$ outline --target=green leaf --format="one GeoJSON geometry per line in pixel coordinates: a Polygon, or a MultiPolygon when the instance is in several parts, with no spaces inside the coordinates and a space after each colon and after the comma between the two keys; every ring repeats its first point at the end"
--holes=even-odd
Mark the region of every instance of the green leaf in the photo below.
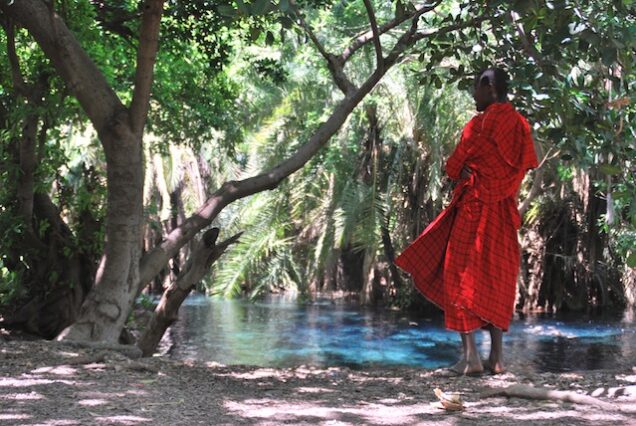
{"type": "Polygon", "coordinates": [[[617,59],[618,53],[617,49],[616,48],[608,47],[606,46],[602,51],[601,53],[602,61],[604,65],[609,66],[615,63],[617,59]]]}
{"type": "Polygon", "coordinates": [[[598,34],[593,31],[589,29],[585,29],[579,33],[579,36],[584,40],[591,45],[593,45],[597,46],[600,44],[601,40],[600,36],[598,34]]]}
{"type": "Polygon", "coordinates": [[[279,5],[279,9],[283,12],[287,12],[289,9],[289,0],[280,0],[279,5]]]}
{"type": "Polygon", "coordinates": [[[249,9],[245,3],[241,0],[237,0],[236,2],[238,6],[238,9],[241,14],[245,14],[245,15],[249,14],[249,9]]]}
{"type": "Polygon", "coordinates": [[[273,34],[271,31],[267,31],[265,43],[270,46],[273,45],[275,39],[273,34]]]}
{"type": "Polygon", "coordinates": [[[627,200],[631,199],[631,193],[628,191],[612,191],[611,194],[612,198],[616,200],[627,200]]]}
{"type": "Polygon", "coordinates": [[[262,15],[266,14],[269,10],[271,3],[269,0],[257,0],[252,6],[252,14],[255,15],[262,15]]]}
{"type": "Polygon", "coordinates": [[[603,164],[599,166],[599,170],[603,173],[607,175],[617,175],[621,173],[622,169],[619,167],[615,165],[605,164],[603,164]]]}
{"type": "Polygon", "coordinates": [[[231,17],[235,16],[236,12],[236,11],[232,6],[226,5],[221,5],[217,7],[218,12],[222,15],[227,17],[231,17]]]}
{"type": "Polygon", "coordinates": [[[279,20],[283,28],[288,29],[292,28],[293,24],[293,22],[289,17],[285,16],[281,16],[279,20]]]}
{"type": "Polygon", "coordinates": [[[259,28],[254,27],[250,29],[250,39],[253,41],[257,40],[259,37],[261,33],[261,29],[259,28]]]}
{"type": "Polygon", "coordinates": [[[532,11],[536,6],[535,2],[532,0],[516,0],[511,8],[522,15],[532,11]]]}
{"type": "Polygon", "coordinates": [[[626,264],[631,268],[636,268],[636,251],[634,251],[628,256],[626,260],[626,264]]]}

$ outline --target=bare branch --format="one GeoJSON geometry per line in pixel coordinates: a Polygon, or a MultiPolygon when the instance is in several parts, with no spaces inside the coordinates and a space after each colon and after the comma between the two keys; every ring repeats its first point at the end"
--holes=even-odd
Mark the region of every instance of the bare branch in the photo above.
{"type": "Polygon", "coordinates": [[[5,30],[7,37],[7,53],[11,68],[11,72],[13,85],[17,93],[24,96],[28,96],[27,86],[23,78],[20,67],[19,60],[16,52],[15,43],[15,26],[11,19],[9,19],[5,26],[5,30]]]}
{"type": "MultiPolygon", "coordinates": [[[[435,9],[442,2],[439,0],[430,5],[424,5],[412,12],[392,20],[378,28],[378,34],[381,35],[389,31],[404,22],[410,19],[419,19],[419,17],[425,13],[435,9]]],[[[374,35],[373,30],[364,33],[356,37],[352,44],[346,49],[342,53],[339,58],[343,64],[347,62],[354,53],[373,39],[374,35]]]]}
{"type": "Polygon", "coordinates": [[[482,393],[482,398],[487,398],[495,396],[517,397],[522,398],[542,400],[551,400],[571,402],[578,404],[591,405],[615,412],[620,411],[620,407],[591,396],[581,394],[571,391],[562,391],[549,388],[528,386],[528,385],[517,384],[502,388],[486,388],[482,393]]]}
{"type": "Polygon", "coordinates": [[[132,128],[135,133],[140,135],[143,131],[149,108],[149,103],[150,95],[153,79],[153,73],[157,52],[161,17],[163,12],[163,0],[146,0],[140,28],[139,43],[137,54],[137,63],[133,96],[130,109],[130,115],[132,128]]]}
{"type": "Polygon", "coordinates": [[[380,41],[380,36],[375,15],[372,5],[369,0],[364,0],[365,8],[366,8],[373,35],[373,41],[375,49],[376,55],[376,68],[380,69],[384,67],[383,60],[384,62],[383,56],[382,49],[380,41]]]}
{"type": "Polygon", "coordinates": [[[346,95],[355,91],[356,89],[355,85],[350,81],[344,72],[343,68],[343,64],[338,57],[326,51],[311,28],[304,19],[301,14],[295,6],[295,2],[291,2],[292,6],[301,26],[317,49],[327,62],[328,68],[338,88],[346,95]]]}
{"type": "Polygon", "coordinates": [[[432,30],[418,32],[414,37],[414,40],[417,41],[434,36],[440,35],[460,29],[470,27],[487,20],[492,19],[492,16],[481,15],[483,16],[476,17],[467,21],[462,22],[432,30]]]}
{"type": "Polygon", "coordinates": [[[229,245],[236,243],[243,233],[238,233],[219,244],[215,244],[219,234],[219,228],[213,228],[206,231],[193,252],[189,257],[187,262],[176,281],[170,285],[163,294],[162,297],[137,344],[145,357],[153,354],[166,330],[178,318],[178,311],[182,303],[195,286],[205,275],[211,266],[225,251],[229,245]]]}
{"type": "Polygon", "coordinates": [[[351,45],[339,55],[334,55],[328,52],[320,42],[315,34],[299,12],[294,1],[290,2],[297,17],[300,25],[305,31],[322,56],[326,59],[330,72],[336,84],[345,95],[350,95],[357,90],[356,86],[349,80],[344,71],[344,66],[346,63],[356,51],[371,41],[375,39],[376,50],[378,67],[383,66],[385,61],[382,59],[382,52],[379,39],[380,35],[385,33],[409,19],[413,19],[414,25],[417,25],[417,20],[423,14],[437,7],[442,1],[438,0],[431,5],[424,5],[410,13],[404,15],[378,27],[373,10],[369,1],[365,0],[365,6],[369,15],[372,29],[358,36],[351,45]]]}

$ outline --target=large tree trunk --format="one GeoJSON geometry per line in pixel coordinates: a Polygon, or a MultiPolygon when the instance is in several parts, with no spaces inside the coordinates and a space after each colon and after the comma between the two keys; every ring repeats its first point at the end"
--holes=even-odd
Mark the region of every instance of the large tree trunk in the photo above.
{"type": "Polygon", "coordinates": [[[117,341],[130,311],[139,286],[139,262],[142,252],[143,190],[143,164],[141,139],[122,123],[110,144],[121,147],[111,152],[107,151],[108,167],[107,173],[108,191],[108,206],[106,218],[106,233],[105,252],[100,263],[96,276],[94,289],[88,296],[82,307],[79,317],[75,323],[60,334],[59,339],[106,341],[113,342],[117,341]]]}
{"type": "Polygon", "coordinates": [[[159,25],[163,8],[163,0],[147,0],[144,5],[141,24],[133,98],[129,109],[124,107],[100,71],[79,44],[60,17],[54,11],[52,6],[37,0],[21,0],[16,2],[0,4],[3,13],[21,23],[35,39],[81,105],[98,132],[107,160],[108,205],[107,210],[105,252],[96,274],[95,285],[84,304],[77,322],[63,332],[58,338],[85,340],[98,340],[114,342],[118,339],[139,286],[139,260],[141,256],[143,183],[142,137],[149,106],[149,100],[158,41],[159,25]]]}

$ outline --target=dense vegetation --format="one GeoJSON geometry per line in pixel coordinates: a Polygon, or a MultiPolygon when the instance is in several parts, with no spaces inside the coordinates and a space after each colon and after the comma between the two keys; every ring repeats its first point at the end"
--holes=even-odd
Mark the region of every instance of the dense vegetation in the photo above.
{"type": "MultiPolygon", "coordinates": [[[[542,165],[528,177],[520,197],[524,223],[520,238],[523,250],[518,305],[520,309],[584,310],[599,307],[622,308],[636,305],[636,121],[634,63],[636,47],[636,13],[632,1],[492,1],[487,8],[477,2],[337,1],[136,1],[0,0],[0,70],[0,299],[5,323],[53,338],[69,325],[65,337],[90,340],[116,340],[140,291],[164,292],[164,301],[149,327],[161,336],[180,303],[195,286],[211,294],[256,296],[273,291],[296,291],[303,296],[339,290],[366,303],[424,306],[406,278],[392,264],[393,257],[420,233],[447,203],[451,185],[442,169],[473,109],[470,93],[475,72],[492,64],[507,68],[512,77],[511,100],[530,120],[542,165]]],[[[157,336],[144,336],[151,351],[157,336]]]]}

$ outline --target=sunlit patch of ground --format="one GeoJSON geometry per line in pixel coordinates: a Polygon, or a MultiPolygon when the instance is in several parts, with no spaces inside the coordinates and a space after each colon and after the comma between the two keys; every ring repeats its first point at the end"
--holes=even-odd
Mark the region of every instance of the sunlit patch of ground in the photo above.
{"type": "Polygon", "coordinates": [[[398,425],[421,424],[458,425],[475,424],[514,425],[595,425],[636,424],[636,371],[630,366],[618,371],[602,371],[536,374],[520,370],[497,376],[484,376],[480,378],[444,377],[430,371],[412,368],[351,370],[346,368],[316,368],[309,366],[281,369],[176,362],[155,358],[132,362],[118,353],[80,350],[48,342],[0,342],[0,424],[41,425],[170,425],[249,424],[398,425]],[[508,386],[516,383],[572,391],[597,397],[616,408],[611,410],[565,402],[482,396],[482,391],[487,388],[508,386]],[[465,407],[463,411],[451,413],[435,408],[433,391],[436,387],[461,394],[465,407]]]}

